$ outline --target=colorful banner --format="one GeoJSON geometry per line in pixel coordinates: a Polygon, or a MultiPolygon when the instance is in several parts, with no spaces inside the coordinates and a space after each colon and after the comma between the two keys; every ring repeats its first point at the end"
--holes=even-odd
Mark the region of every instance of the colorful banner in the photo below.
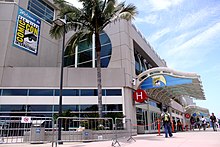
{"type": "Polygon", "coordinates": [[[24,50],[32,53],[36,55],[37,55],[38,51],[39,38],[40,32],[41,20],[37,17],[29,12],[21,8],[19,8],[18,11],[18,13],[16,25],[14,36],[13,45],[20,48],[24,50]]]}
{"type": "Polygon", "coordinates": [[[186,84],[190,84],[192,83],[192,79],[183,78],[179,78],[167,75],[156,75],[158,76],[153,76],[148,78],[141,84],[140,89],[147,90],[147,89],[158,88],[166,86],[172,86],[186,84]]]}

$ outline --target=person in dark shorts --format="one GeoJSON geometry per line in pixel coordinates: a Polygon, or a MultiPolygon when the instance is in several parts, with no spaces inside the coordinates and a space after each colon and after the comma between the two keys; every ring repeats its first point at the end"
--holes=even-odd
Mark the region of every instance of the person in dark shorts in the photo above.
{"type": "Polygon", "coordinates": [[[210,121],[213,128],[213,131],[217,131],[216,124],[217,120],[213,112],[212,115],[210,117],[210,121]]]}

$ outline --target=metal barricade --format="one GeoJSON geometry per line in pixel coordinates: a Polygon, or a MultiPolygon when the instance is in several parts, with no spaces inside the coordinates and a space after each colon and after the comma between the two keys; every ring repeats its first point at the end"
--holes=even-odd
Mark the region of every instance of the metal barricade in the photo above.
{"type": "Polygon", "coordinates": [[[78,142],[76,141],[83,142],[94,141],[107,140],[111,140],[113,137],[113,119],[111,118],[86,118],[68,117],[58,117],[55,122],[56,126],[54,134],[55,134],[56,138],[56,144],[60,142],[78,142]],[[61,128],[61,140],[58,140],[58,126],[60,120],[61,128]]]}
{"type": "Polygon", "coordinates": [[[52,117],[43,117],[17,116],[1,116],[0,119],[0,142],[1,144],[20,143],[42,143],[53,142],[54,137],[53,130],[53,121],[52,117]]]}
{"type": "Polygon", "coordinates": [[[112,146],[115,146],[117,143],[120,147],[120,144],[118,140],[120,138],[124,138],[128,140],[126,141],[132,141],[130,140],[136,141],[132,136],[133,125],[132,124],[131,119],[121,118],[115,118],[114,131],[114,138],[112,140],[112,146]]]}

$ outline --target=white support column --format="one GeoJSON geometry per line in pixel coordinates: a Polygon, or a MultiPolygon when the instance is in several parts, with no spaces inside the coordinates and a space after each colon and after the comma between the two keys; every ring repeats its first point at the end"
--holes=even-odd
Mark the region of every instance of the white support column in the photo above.
{"type": "Polygon", "coordinates": [[[78,60],[78,44],[75,49],[75,68],[77,68],[78,60]]]}
{"type": "Polygon", "coordinates": [[[92,67],[95,68],[95,34],[93,34],[92,39],[92,67]]]}

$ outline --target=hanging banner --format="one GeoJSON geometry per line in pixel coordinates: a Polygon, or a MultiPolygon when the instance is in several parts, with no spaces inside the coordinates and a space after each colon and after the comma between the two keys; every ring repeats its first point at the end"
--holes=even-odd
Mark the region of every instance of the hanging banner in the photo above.
{"type": "Polygon", "coordinates": [[[24,50],[32,53],[36,55],[37,55],[38,51],[39,38],[40,32],[41,20],[37,17],[29,12],[19,7],[18,10],[17,20],[15,28],[14,36],[13,45],[24,50]]]}
{"type": "Polygon", "coordinates": [[[186,84],[190,84],[192,83],[192,79],[182,78],[174,77],[167,75],[155,75],[157,76],[153,76],[148,78],[142,83],[140,87],[145,90],[154,88],[158,88],[166,86],[172,86],[186,84]]]}

